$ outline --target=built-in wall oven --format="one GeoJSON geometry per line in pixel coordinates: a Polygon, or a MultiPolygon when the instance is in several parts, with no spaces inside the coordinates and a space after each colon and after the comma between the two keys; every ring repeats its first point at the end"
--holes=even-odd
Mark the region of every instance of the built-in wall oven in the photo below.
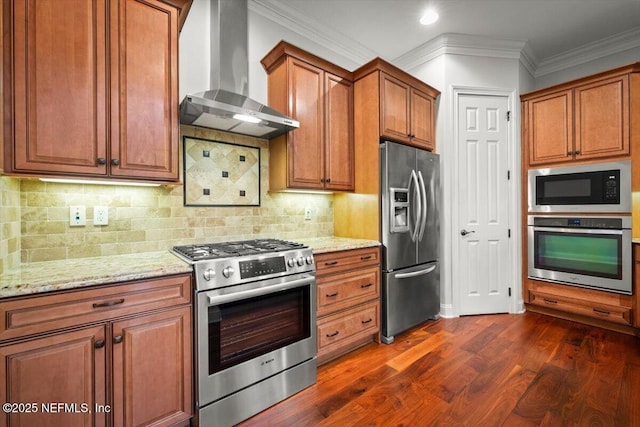
{"type": "Polygon", "coordinates": [[[630,161],[611,162],[563,167],[530,169],[528,173],[528,209],[530,213],[558,213],[563,212],[574,213],[631,213],[631,166],[630,161]]]}
{"type": "Polygon", "coordinates": [[[196,425],[224,427],[236,424],[287,397],[315,383],[317,364],[315,263],[310,248],[297,243],[270,239],[175,247],[174,252],[193,263],[196,277],[195,314],[195,358],[197,391],[196,408],[196,425]]]}
{"type": "Polygon", "coordinates": [[[537,216],[529,215],[528,220],[528,278],[554,282],[576,286],[625,294],[632,294],[632,255],[631,216],[583,216],[577,217],[555,216],[537,216]]]}

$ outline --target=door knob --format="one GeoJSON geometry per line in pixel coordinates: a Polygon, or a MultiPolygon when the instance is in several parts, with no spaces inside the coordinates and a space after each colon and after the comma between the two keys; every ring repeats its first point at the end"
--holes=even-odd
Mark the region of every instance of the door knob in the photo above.
{"type": "Polygon", "coordinates": [[[463,228],[460,232],[461,236],[465,236],[469,234],[475,233],[475,231],[468,231],[464,229],[463,228]]]}

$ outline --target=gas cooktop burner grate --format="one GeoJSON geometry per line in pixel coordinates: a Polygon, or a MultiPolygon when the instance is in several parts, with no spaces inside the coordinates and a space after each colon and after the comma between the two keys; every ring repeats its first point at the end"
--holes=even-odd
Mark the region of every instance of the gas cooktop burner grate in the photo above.
{"type": "Polygon", "coordinates": [[[187,259],[194,261],[218,259],[254,255],[271,252],[276,252],[307,247],[304,244],[276,239],[258,239],[254,240],[201,244],[180,246],[175,246],[173,250],[187,259]]]}

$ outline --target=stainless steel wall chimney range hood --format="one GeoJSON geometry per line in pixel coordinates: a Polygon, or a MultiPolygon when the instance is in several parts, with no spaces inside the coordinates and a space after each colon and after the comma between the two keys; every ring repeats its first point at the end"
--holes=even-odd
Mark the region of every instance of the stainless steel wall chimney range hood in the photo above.
{"type": "Polygon", "coordinates": [[[188,95],[184,99],[180,106],[180,123],[184,124],[209,128],[262,138],[270,139],[299,127],[299,122],[280,113],[248,97],[248,11],[247,0],[211,0],[211,86],[215,89],[188,95]]]}

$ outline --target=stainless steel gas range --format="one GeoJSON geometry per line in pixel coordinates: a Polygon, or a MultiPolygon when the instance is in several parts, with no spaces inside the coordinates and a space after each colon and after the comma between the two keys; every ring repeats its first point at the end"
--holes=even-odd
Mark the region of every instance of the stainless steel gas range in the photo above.
{"type": "Polygon", "coordinates": [[[173,252],[195,266],[195,349],[197,422],[201,426],[230,426],[245,419],[315,383],[317,362],[315,265],[311,249],[298,243],[272,239],[253,240],[173,247],[173,252]]]}

